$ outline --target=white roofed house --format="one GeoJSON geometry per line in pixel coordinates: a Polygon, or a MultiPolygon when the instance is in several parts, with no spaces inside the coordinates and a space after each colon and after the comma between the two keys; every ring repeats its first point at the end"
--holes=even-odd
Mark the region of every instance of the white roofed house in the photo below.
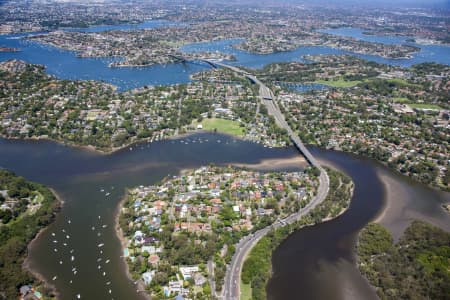
{"type": "Polygon", "coordinates": [[[155,273],[155,272],[153,269],[152,271],[143,273],[142,275],[142,279],[146,285],[150,284],[152,280],[155,273]]]}
{"type": "Polygon", "coordinates": [[[193,276],[194,274],[195,273],[199,271],[199,267],[197,266],[181,266],[179,269],[181,274],[182,274],[184,280],[187,280],[193,276]]]}

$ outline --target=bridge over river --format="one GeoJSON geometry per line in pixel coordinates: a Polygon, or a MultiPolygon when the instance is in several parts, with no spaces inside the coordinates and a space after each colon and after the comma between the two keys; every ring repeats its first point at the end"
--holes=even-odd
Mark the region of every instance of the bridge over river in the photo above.
{"type": "MultiPolygon", "coordinates": [[[[222,62],[210,59],[194,59],[206,63],[214,68],[225,68],[243,75],[253,83],[259,85],[259,96],[262,103],[267,107],[269,114],[273,116],[278,126],[285,129],[293,143],[311,165],[320,170],[319,181],[319,187],[316,195],[305,207],[296,213],[271,225],[259,230],[254,233],[243,238],[236,246],[236,251],[227,269],[224,286],[220,295],[215,295],[219,298],[228,300],[239,300],[240,296],[240,277],[243,264],[247,255],[256,243],[271,230],[294,222],[306,215],[326,198],[329,188],[329,179],[325,170],[304,145],[297,134],[290,128],[279,108],[272,91],[262,82],[257,77],[246,71],[237,67],[226,64],[222,62]]],[[[188,63],[191,60],[183,57],[171,55],[172,57],[188,63]]]]}

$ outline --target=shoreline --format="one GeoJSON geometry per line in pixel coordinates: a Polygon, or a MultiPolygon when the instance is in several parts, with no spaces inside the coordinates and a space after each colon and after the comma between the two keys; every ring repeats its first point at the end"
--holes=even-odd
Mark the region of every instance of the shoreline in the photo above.
{"type": "MultiPolygon", "coordinates": [[[[151,143],[161,141],[166,141],[179,139],[192,136],[192,135],[206,133],[215,133],[244,141],[250,141],[242,137],[226,133],[220,132],[215,132],[211,130],[192,130],[184,133],[167,136],[157,140],[152,140],[152,138],[146,138],[134,141],[128,144],[123,145],[119,147],[112,147],[111,150],[103,150],[99,149],[92,145],[80,145],[72,143],[46,137],[8,137],[0,134],[0,138],[7,140],[28,141],[46,141],[55,143],[64,146],[80,149],[89,152],[101,155],[111,155],[116,153],[129,147],[132,147],[136,145],[147,143],[151,143]]],[[[287,148],[285,147],[273,147],[276,148],[287,148]]]]}
{"type": "Polygon", "coordinates": [[[140,278],[136,281],[132,278],[127,261],[123,254],[124,249],[127,248],[127,241],[119,222],[120,217],[123,205],[127,199],[128,195],[128,189],[126,189],[124,195],[119,202],[116,209],[115,214],[114,220],[115,226],[115,231],[116,235],[120,242],[121,248],[121,254],[120,259],[124,267],[126,276],[130,282],[134,283],[136,282],[135,286],[136,286],[139,294],[144,296],[145,299],[150,300],[152,299],[150,295],[146,290],[144,284],[140,278]]]}
{"type": "MultiPolygon", "coordinates": [[[[53,222],[48,225],[40,230],[39,231],[32,240],[28,243],[26,252],[27,251],[25,259],[22,265],[22,269],[26,270],[28,272],[39,281],[44,288],[48,288],[55,297],[55,299],[61,299],[60,296],[61,296],[55,286],[45,279],[45,277],[39,272],[31,267],[30,263],[29,254],[30,250],[33,245],[48,228],[53,222]]],[[[55,197],[57,202],[58,211],[61,210],[65,203],[62,197],[52,188],[48,188],[52,193],[55,197]]]]}
{"type": "MultiPolygon", "coordinates": [[[[388,169],[381,169],[376,172],[385,190],[384,201],[383,206],[379,213],[371,222],[379,224],[387,228],[391,233],[396,242],[403,234],[405,229],[410,225],[413,220],[420,220],[429,223],[449,232],[450,226],[442,217],[432,215],[420,210],[420,208],[414,206],[416,199],[409,194],[407,189],[401,188],[401,183],[396,180],[386,171],[391,171],[390,168],[385,167],[388,169]]],[[[449,194],[448,192],[437,189],[431,186],[425,185],[412,179],[413,178],[406,177],[405,179],[409,180],[413,183],[429,188],[436,192],[436,197],[440,197],[439,194],[449,194]]],[[[449,212],[445,209],[445,206],[450,204],[450,202],[436,204],[436,211],[440,211],[447,216],[449,216],[449,212]]],[[[450,200],[450,197],[445,197],[449,200],[450,200]]]]}

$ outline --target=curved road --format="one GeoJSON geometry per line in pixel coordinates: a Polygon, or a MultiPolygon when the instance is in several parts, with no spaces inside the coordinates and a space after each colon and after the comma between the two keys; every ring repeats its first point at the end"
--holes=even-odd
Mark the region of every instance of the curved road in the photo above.
{"type": "Polygon", "coordinates": [[[325,199],[328,193],[329,187],[329,179],[326,172],[303,144],[297,134],[295,134],[287,123],[276,102],[273,100],[274,98],[272,91],[258,79],[254,76],[245,71],[235,67],[211,60],[204,59],[203,61],[213,66],[217,66],[229,69],[235,72],[242,74],[259,86],[259,96],[261,100],[266,106],[270,115],[274,116],[277,125],[287,130],[289,136],[293,143],[304,156],[311,165],[319,169],[320,171],[318,192],[310,202],[302,209],[296,213],[289,216],[269,226],[259,230],[254,233],[243,238],[236,246],[236,251],[232,258],[230,264],[227,268],[223,290],[219,298],[228,300],[239,300],[240,296],[240,278],[242,267],[246,257],[255,244],[273,228],[281,227],[287,224],[291,224],[307,214],[325,199]]]}

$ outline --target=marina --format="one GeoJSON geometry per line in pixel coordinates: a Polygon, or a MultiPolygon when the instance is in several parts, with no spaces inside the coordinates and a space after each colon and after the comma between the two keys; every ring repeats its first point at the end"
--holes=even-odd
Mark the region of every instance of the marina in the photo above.
{"type": "MultiPolygon", "coordinates": [[[[218,139],[222,141],[220,149],[212,150],[209,144],[192,143],[180,148],[180,139],[161,141],[139,151],[121,151],[107,156],[63,146],[52,142],[14,141],[0,140],[0,164],[34,180],[38,180],[54,188],[65,201],[62,211],[54,223],[31,245],[29,258],[32,269],[40,273],[57,287],[64,299],[70,299],[81,293],[85,299],[107,299],[106,295],[119,299],[143,299],[142,295],[136,292],[135,284],[126,277],[126,266],[121,258],[128,255],[127,249],[122,249],[114,227],[117,206],[127,187],[154,183],[171,174],[178,174],[181,170],[211,163],[224,164],[235,163],[256,164],[268,159],[282,160],[298,156],[294,148],[281,149],[277,148],[270,149],[254,143],[242,141],[219,134],[201,133],[183,139],[208,141],[217,144],[218,139]],[[102,186],[114,186],[108,202],[98,192],[102,186]],[[35,161],[35,168],[31,169],[27,167],[30,161],[35,161]],[[60,250],[49,255],[49,248],[60,250]],[[61,240],[68,243],[67,247],[62,246],[61,240]]],[[[342,295],[337,283],[346,278],[355,278],[355,288],[366,296],[367,286],[352,263],[355,235],[361,227],[380,213],[384,204],[384,188],[377,175],[380,171],[389,173],[401,186],[410,191],[401,197],[411,198],[422,206],[426,206],[427,218],[432,221],[445,223],[448,217],[441,207],[442,203],[449,201],[448,194],[440,193],[394,174],[373,161],[334,151],[311,149],[316,157],[349,173],[357,184],[355,196],[350,211],[330,223],[312,227],[305,236],[303,229],[282,244],[274,257],[275,276],[269,287],[269,294],[276,299],[289,293],[298,293],[297,287],[304,293],[316,293],[318,284],[334,286],[331,292],[335,295],[342,295]],[[314,264],[325,260],[333,259],[326,265],[325,272],[333,272],[335,263],[344,260],[350,264],[337,276],[318,276],[323,273],[312,268],[314,264]],[[322,251],[315,251],[313,255],[302,256],[295,253],[297,236],[304,243],[312,245],[320,242],[322,251]],[[290,272],[290,268],[284,268],[285,263],[304,266],[289,289],[280,283],[290,272]],[[327,238],[331,229],[335,238],[327,238]],[[310,286],[302,285],[298,282],[311,282],[310,286]],[[345,251],[335,249],[345,244],[345,251]]],[[[283,167],[289,170],[298,170],[300,165],[290,165],[283,167]]],[[[411,209],[418,210],[417,204],[410,204],[411,209]]],[[[337,296],[331,299],[342,299],[337,296]]]]}

